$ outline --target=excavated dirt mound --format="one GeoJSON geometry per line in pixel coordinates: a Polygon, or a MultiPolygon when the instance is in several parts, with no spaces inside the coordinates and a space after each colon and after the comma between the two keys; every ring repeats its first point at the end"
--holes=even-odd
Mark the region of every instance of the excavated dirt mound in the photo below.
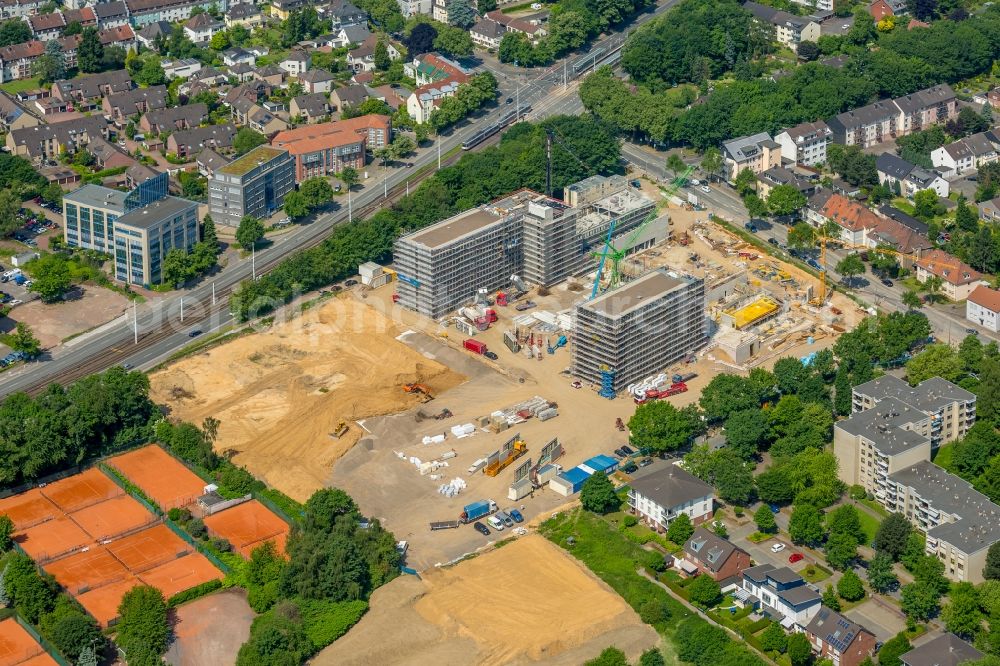
{"type": "Polygon", "coordinates": [[[334,462],[353,446],[364,432],[354,421],[404,411],[420,403],[418,397],[403,393],[402,384],[420,382],[438,394],[464,381],[464,377],[427,358],[394,338],[404,331],[385,316],[351,297],[337,298],[288,322],[280,323],[263,332],[245,336],[173,364],[151,376],[153,399],[171,406],[172,416],[199,424],[209,415],[221,420],[216,449],[235,452],[234,461],[293,498],[303,501],[322,486],[334,462]],[[350,432],[339,440],[329,436],[341,419],[350,424],[350,432]]]}

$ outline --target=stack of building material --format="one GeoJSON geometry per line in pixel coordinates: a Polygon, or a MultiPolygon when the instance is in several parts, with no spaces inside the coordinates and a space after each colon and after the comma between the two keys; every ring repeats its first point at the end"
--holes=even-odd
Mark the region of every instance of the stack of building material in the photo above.
{"type": "Polygon", "coordinates": [[[475,426],[471,423],[467,423],[467,424],[452,426],[451,431],[454,436],[459,439],[471,436],[475,433],[475,426]]]}
{"type": "Polygon", "coordinates": [[[463,479],[456,477],[447,483],[440,486],[439,485],[438,492],[446,497],[455,497],[468,486],[463,479]]]}
{"type": "Polygon", "coordinates": [[[422,439],[422,444],[426,445],[444,443],[447,434],[443,433],[442,434],[430,436],[424,436],[422,439]]]}

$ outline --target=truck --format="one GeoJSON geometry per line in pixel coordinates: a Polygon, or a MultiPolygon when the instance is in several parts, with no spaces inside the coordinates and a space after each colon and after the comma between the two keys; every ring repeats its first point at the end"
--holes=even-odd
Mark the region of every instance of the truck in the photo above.
{"type": "Polygon", "coordinates": [[[498,508],[495,502],[491,499],[471,503],[465,506],[459,518],[461,523],[466,524],[484,517],[496,512],[498,508]]]}
{"type": "Polygon", "coordinates": [[[464,348],[474,353],[482,355],[487,351],[486,343],[470,338],[463,341],[463,346],[464,348]]]}
{"type": "Polygon", "coordinates": [[[697,373],[688,373],[684,374],[673,374],[672,380],[674,384],[678,384],[685,383],[697,377],[697,373]]]}
{"type": "Polygon", "coordinates": [[[27,278],[22,274],[18,274],[13,277],[15,284],[19,285],[19,286],[24,284],[27,280],[27,278]]]}
{"type": "Polygon", "coordinates": [[[535,307],[536,305],[534,301],[528,300],[528,301],[516,305],[515,308],[516,311],[525,311],[535,307]]]}
{"type": "Polygon", "coordinates": [[[664,389],[650,389],[646,391],[645,397],[634,397],[635,404],[643,404],[650,400],[655,400],[679,394],[687,391],[688,387],[683,383],[675,383],[664,389]]]}

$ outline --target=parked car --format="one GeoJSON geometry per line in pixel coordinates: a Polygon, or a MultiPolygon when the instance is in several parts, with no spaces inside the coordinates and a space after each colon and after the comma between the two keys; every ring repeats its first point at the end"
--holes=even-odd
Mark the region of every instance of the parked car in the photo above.
{"type": "Polygon", "coordinates": [[[775,544],[771,546],[771,550],[773,553],[777,553],[785,549],[785,544],[781,543],[775,543],[775,544]]]}
{"type": "Polygon", "coordinates": [[[499,356],[495,353],[491,351],[486,351],[485,353],[484,351],[484,356],[490,359],[490,360],[497,361],[499,356]]]}
{"type": "Polygon", "coordinates": [[[968,334],[973,335],[977,335],[978,333],[977,329],[972,328],[968,328],[964,331],[968,334]]]}
{"type": "Polygon", "coordinates": [[[621,450],[625,452],[626,455],[631,455],[635,453],[633,449],[626,445],[621,446],[621,450]]]}
{"type": "Polygon", "coordinates": [[[202,331],[199,329],[194,329],[188,333],[188,337],[193,338],[198,336],[202,334],[202,331]]]}
{"type": "Polygon", "coordinates": [[[357,280],[351,279],[349,279],[345,281],[345,286],[349,287],[354,286],[358,284],[357,280]]]}
{"type": "Polygon", "coordinates": [[[481,522],[475,522],[473,526],[479,532],[485,536],[490,535],[490,530],[481,522]]]}
{"type": "Polygon", "coordinates": [[[625,473],[630,474],[636,472],[638,468],[634,461],[630,461],[622,468],[625,473]]]}
{"type": "Polygon", "coordinates": [[[622,458],[627,457],[627,454],[623,451],[622,447],[614,450],[614,454],[619,457],[622,458]]]}
{"type": "Polygon", "coordinates": [[[883,278],[880,280],[883,285],[887,287],[893,287],[893,283],[890,279],[886,278],[883,278]]]}
{"type": "Polygon", "coordinates": [[[707,193],[711,193],[711,188],[707,185],[703,185],[699,188],[702,192],[707,193]]]}
{"type": "Polygon", "coordinates": [[[643,458],[638,462],[639,467],[644,467],[649,465],[653,462],[651,458],[643,458]]]}
{"type": "Polygon", "coordinates": [[[789,556],[788,563],[795,563],[800,561],[804,559],[804,556],[800,553],[793,553],[789,556]]]}
{"type": "Polygon", "coordinates": [[[513,519],[515,523],[522,523],[524,519],[522,514],[518,510],[514,509],[510,509],[507,513],[513,519]]]}
{"type": "Polygon", "coordinates": [[[772,245],[777,246],[779,245],[779,241],[775,238],[771,237],[772,238],[768,238],[768,243],[772,245]]]}

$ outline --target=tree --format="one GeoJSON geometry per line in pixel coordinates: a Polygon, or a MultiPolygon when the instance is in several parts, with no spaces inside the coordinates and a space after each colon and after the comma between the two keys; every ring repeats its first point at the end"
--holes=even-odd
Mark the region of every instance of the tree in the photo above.
{"type": "Polygon", "coordinates": [[[717,177],[723,166],[723,159],[720,150],[713,146],[704,151],[700,167],[708,177],[710,181],[717,177]]]}
{"type": "Polygon", "coordinates": [[[291,191],[286,194],[284,200],[283,209],[290,219],[297,220],[305,217],[311,212],[311,207],[305,195],[300,191],[291,191]]]}
{"type": "Polygon", "coordinates": [[[890,555],[884,552],[877,552],[869,564],[867,572],[867,576],[869,584],[874,591],[883,594],[892,590],[898,585],[898,579],[893,569],[893,561],[890,555]]]}
{"type": "Polygon", "coordinates": [[[593,512],[602,514],[617,510],[621,505],[621,501],[615,492],[613,485],[608,477],[600,472],[592,475],[585,481],[581,490],[581,505],[586,509],[593,512]]]}
{"type": "Polygon", "coordinates": [[[386,72],[391,64],[391,60],[385,41],[379,40],[376,44],[373,51],[373,62],[377,70],[386,72]]]}
{"type": "Polygon", "coordinates": [[[447,12],[450,25],[465,29],[471,28],[477,22],[477,15],[476,11],[468,0],[447,0],[446,5],[447,12]]]}
{"type": "Polygon", "coordinates": [[[834,611],[838,613],[841,609],[840,600],[832,584],[828,584],[825,589],[822,595],[822,604],[834,611]]]}
{"type": "Polygon", "coordinates": [[[92,73],[100,71],[102,61],[104,57],[104,48],[100,40],[98,32],[96,27],[91,26],[83,29],[81,35],[81,40],[77,49],[77,63],[80,71],[86,73],[92,73]]]}
{"type": "Polygon", "coordinates": [[[50,83],[63,78],[65,75],[65,59],[61,44],[58,40],[52,39],[46,42],[44,54],[37,59],[33,65],[33,74],[43,83],[50,83]]]}
{"type": "Polygon", "coordinates": [[[429,23],[417,23],[410,32],[406,41],[406,45],[410,55],[413,56],[421,55],[430,51],[434,48],[434,42],[437,35],[437,31],[434,26],[429,23]]]}
{"type": "Polygon", "coordinates": [[[39,294],[43,301],[49,303],[59,300],[71,285],[72,281],[68,263],[62,255],[49,254],[31,262],[28,268],[33,278],[30,290],[39,294]]]}
{"type": "Polygon", "coordinates": [[[894,561],[898,561],[906,548],[909,537],[912,531],[912,526],[905,516],[897,512],[890,515],[883,519],[876,532],[873,543],[875,550],[887,554],[894,561]]]}
{"type": "Polygon", "coordinates": [[[650,599],[642,604],[639,610],[640,619],[645,623],[653,625],[663,622],[670,618],[671,612],[666,600],[662,597],[657,597],[650,599]]]}
{"type": "Polygon", "coordinates": [[[678,176],[688,168],[679,153],[674,152],[669,154],[666,160],[666,168],[673,172],[675,176],[678,176]]]}
{"type": "Polygon", "coordinates": [[[789,534],[794,543],[798,544],[813,545],[819,544],[823,538],[822,514],[817,507],[807,504],[796,506],[793,510],[789,523],[789,534]]]}
{"type": "MultiPolygon", "coordinates": [[[[461,29],[449,26],[442,26],[433,42],[435,50],[439,51],[451,56],[455,57],[470,56],[473,52],[473,43],[469,32],[461,29]]],[[[552,29],[552,23],[550,23],[550,34],[552,29]]]]}
{"type": "Polygon", "coordinates": [[[30,41],[32,37],[31,29],[28,23],[18,18],[5,21],[0,24],[0,46],[7,46],[24,43],[30,41]]]}
{"type": "Polygon", "coordinates": [[[20,352],[30,359],[35,357],[41,353],[41,346],[40,342],[35,336],[31,328],[25,322],[18,322],[9,342],[10,347],[16,352],[20,352]]]}
{"type": "Polygon", "coordinates": [[[264,227],[261,221],[254,217],[248,215],[241,219],[236,234],[236,240],[242,249],[250,249],[256,245],[264,236],[264,227]]]}
{"type": "Polygon", "coordinates": [[[745,197],[751,193],[755,192],[757,180],[756,174],[751,169],[747,167],[738,172],[734,181],[734,185],[738,193],[741,197],[745,197]]]}
{"type": "Polygon", "coordinates": [[[219,31],[212,36],[209,44],[211,49],[221,52],[229,48],[231,44],[230,35],[225,31],[219,31]]]}
{"type": "Polygon", "coordinates": [[[806,197],[796,188],[790,185],[777,185],[771,189],[767,196],[767,204],[772,214],[780,216],[786,216],[795,213],[806,205],[807,201],[806,197]]]}
{"type": "Polygon", "coordinates": [[[853,538],[856,542],[860,543],[864,538],[865,534],[861,526],[858,510],[852,505],[846,504],[836,508],[827,517],[827,525],[828,529],[831,534],[845,534],[853,538]]]}
{"type": "Polygon", "coordinates": [[[674,543],[681,546],[689,540],[694,531],[690,518],[686,513],[680,513],[677,517],[673,519],[669,525],[667,533],[667,538],[674,543]]]}
{"type": "Polygon", "coordinates": [[[793,666],[804,666],[812,661],[812,652],[809,640],[804,633],[795,633],[788,637],[787,646],[787,653],[792,665],[793,666]]]}
{"type": "Polygon", "coordinates": [[[324,177],[315,177],[307,180],[302,183],[299,190],[304,196],[311,208],[318,208],[330,202],[334,195],[333,190],[329,183],[328,179],[324,177]]]}
{"type": "Polygon", "coordinates": [[[911,650],[912,646],[909,641],[905,632],[900,632],[898,635],[887,641],[878,652],[878,660],[879,666],[901,666],[900,656],[911,650]]]}
{"type": "Polygon", "coordinates": [[[725,435],[728,446],[732,448],[743,458],[748,460],[757,454],[760,449],[769,441],[771,426],[765,411],[758,409],[749,409],[732,413],[725,422],[725,435]]]}
{"type": "Polygon", "coordinates": [[[42,633],[53,642],[59,651],[77,663],[82,663],[81,657],[84,651],[94,646],[101,648],[104,644],[100,629],[94,620],[81,611],[77,605],[66,596],[60,595],[56,600],[53,610],[40,618],[42,633]]]}
{"type": "Polygon", "coordinates": [[[927,379],[934,377],[941,377],[949,381],[956,382],[965,374],[964,362],[951,345],[947,344],[933,344],[927,346],[923,351],[915,356],[906,363],[907,378],[913,386],[927,379]]]}
{"type": "Polygon", "coordinates": [[[773,534],[777,529],[777,525],[772,511],[767,504],[763,504],[755,511],[754,520],[757,526],[758,531],[767,534],[773,534]]]}
{"type": "Polygon", "coordinates": [[[699,403],[709,421],[716,422],[725,421],[732,413],[746,409],[758,409],[765,400],[773,397],[776,390],[776,382],[774,376],[765,370],[754,369],[747,378],[724,373],[716,375],[703,390],[699,403]]]}
{"type": "Polygon", "coordinates": [[[235,666],[257,666],[261,664],[274,664],[280,666],[289,666],[303,663],[308,656],[314,652],[313,646],[303,627],[298,608],[293,602],[284,602],[272,611],[261,616],[254,623],[249,640],[240,647],[235,666]]]}
{"type": "Polygon", "coordinates": [[[908,288],[903,294],[901,299],[903,304],[912,310],[920,309],[923,305],[923,302],[918,293],[908,288]]]}
{"type": "Polygon", "coordinates": [[[1000,580],[1000,541],[990,546],[987,553],[986,563],[983,572],[983,577],[988,580],[1000,580]]]}
{"type": "Polygon", "coordinates": [[[703,574],[699,574],[687,588],[690,601],[705,608],[711,608],[721,597],[721,592],[719,584],[710,576],[703,574]]]}
{"type": "Polygon", "coordinates": [[[762,649],[767,652],[784,652],[787,645],[787,636],[779,623],[772,621],[760,635],[760,640],[762,649]]]}
{"type": "Polygon", "coordinates": [[[126,592],[119,605],[119,621],[116,627],[116,636],[115,641],[125,654],[129,664],[155,664],[160,662],[160,657],[166,650],[170,631],[167,605],[162,593],[156,588],[145,585],[139,585],[126,592]]]}
{"type": "Polygon", "coordinates": [[[653,401],[639,405],[628,423],[631,443],[640,448],[659,452],[676,450],[688,444],[692,438],[704,429],[695,407],[691,406],[680,409],[665,401],[653,401]]]}
{"type": "Polygon", "coordinates": [[[338,175],[338,177],[344,184],[347,190],[349,191],[360,181],[360,177],[356,169],[352,167],[345,167],[338,175]]]}
{"type": "Polygon", "coordinates": [[[14,522],[5,514],[0,514],[0,550],[5,552],[11,549],[13,543],[12,539],[12,535],[14,531],[14,522]]]}
{"type": "Polygon", "coordinates": [[[253,130],[248,127],[241,127],[237,132],[233,139],[233,148],[238,155],[242,155],[259,146],[267,143],[267,138],[262,134],[253,130]]]}
{"type": "Polygon", "coordinates": [[[808,62],[816,60],[820,54],[820,50],[817,44],[811,41],[801,41],[797,47],[797,54],[803,61],[808,62]]]}
{"type": "Polygon", "coordinates": [[[843,575],[837,585],[838,594],[844,599],[848,601],[857,601],[865,596],[865,591],[861,579],[853,570],[849,569],[843,575]]]}
{"type": "MultiPolygon", "coordinates": [[[[639,666],[665,666],[665,661],[661,651],[655,648],[650,648],[642,653],[639,662],[639,666]]],[[[482,1],[478,4],[482,7],[482,1]]]]}
{"type": "Polygon", "coordinates": [[[624,652],[617,648],[612,646],[604,649],[598,657],[584,662],[584,666],[629,666],[629,662],[624,652]]]}
{"type": "Polygon", "coordinates": [[[927,189],[916,192],[913,197],[915,213],[914,211],[915,216],[923,220],[928,221],[938,213],[938,195],[933,189],[927,189]]]}
{"type": "Polygon", "coordinates": [[[787,238],[789,246],[795,248],[807,248],[812,247],[815,243],[816,237],[815,230],[807,223],[801,222],[795,225],[789,230],[787,238]]]}
{"type": "Polygon", "coordinates": [[[398,134],[390,146],[392,154],[398,158],[404,158],[413,153],[416,148],[416,143],[412,138],[405,134],[398,134]]]}
{"type": "Polygon", "coordinates": [[[98,666],[97,656],[94,650],[91,646],[86,646],[80,653],[77,662],[77,666],[98,666]]]}
{"type": "Polygon", "coordinates": [[[181,248],[172,248],[167,253],[162,262],[161,272],[162,276],[162,284],[179,286],[194,276],[187,251],[181,248]]]}
{"type": "Polygon", "coordinates": [[[827,560],[830,565],[839,570],[847,570],[857,557],[857,550],[858,542],[856,538],[848,534],[842,533],[830,534],[825,547],[827,560]]]}
{"type": "Polygon", "coordinates": [[[921,580],[901,587],[901,607],[910,622],[922,622],[931,618],[938,610],[939,592],[931,585],[921,580]]]}
{"type": "Polygon", "coordinates": [[[981,629],[984,617],[980,605],[979,593],[970,582],[960,582],[952,586],[949,594],[950,604],[944,608],[942,614],[947,630],[967,640],[971,640],[981,629]]]}
{"type": "Polygon", "coordinates": [[[857,253],[851,253],[837,263],[835,271],[844,277],[849,279],[865,273],[865,266],[860,257],[857,253]]]}
{"type": "Polygon", "coordinates": [[[768,210],[766,202],[755,194],[751,193],[743,196],[743,203],[747,210],[748,214],[751,218],[762,218],[768,214],[768,210]]]}

